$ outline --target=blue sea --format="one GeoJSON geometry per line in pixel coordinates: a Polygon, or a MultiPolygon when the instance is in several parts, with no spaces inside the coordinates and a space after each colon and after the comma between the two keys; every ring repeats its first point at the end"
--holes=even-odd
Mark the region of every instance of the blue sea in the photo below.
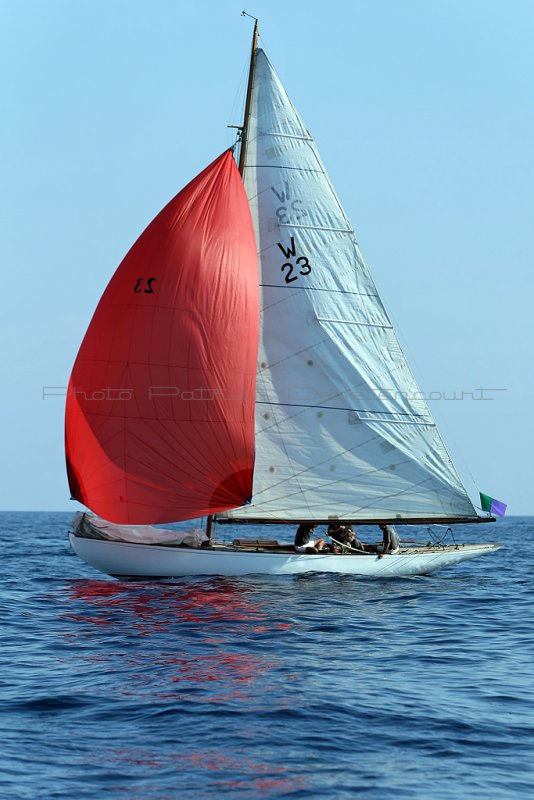
{"type": "Polygon", "coordinates": [[[365,798],[369,800],[530,800],[534,795],[534,549],[534,518],[506,518],[495,524],[455,529],[456,541],[503,541],[504,550],[424,578],[373,580],[347,576],[200,578],[160,581],[121,581],[98,574],[72,554],[68,543],[69,513],[0,513],[2,552],[0,797],[5,800],[51,798],[98,800],[106,796],[134,800],[306,798],[312,800],[365,798]]]}

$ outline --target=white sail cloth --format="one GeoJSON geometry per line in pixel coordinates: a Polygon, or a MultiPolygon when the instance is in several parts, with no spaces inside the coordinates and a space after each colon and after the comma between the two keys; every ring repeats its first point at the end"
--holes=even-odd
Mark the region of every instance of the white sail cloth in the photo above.
{"type": "Polygon", "coordinates": [[[314,143],[262,49],[257,52],[244,178],[254,221],[260,259],[261,315],[256,417],[256,456],[252,504],[227,514],[235,519],[318,519],[333,516],[352,518],[476,516],[406,361],[351,228],[321,162],[314,143]]]}

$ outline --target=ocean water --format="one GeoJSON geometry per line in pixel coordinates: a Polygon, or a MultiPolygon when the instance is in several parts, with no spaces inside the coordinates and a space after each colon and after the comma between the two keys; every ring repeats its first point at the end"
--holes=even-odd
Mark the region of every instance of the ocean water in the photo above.
{"type": "Polygon", "coordinates": [[[504,550],[431,576],[377,581],[344,576],[200,578],[165,581],[120,581],[98,574],[71,553],[67,538],[69,513],[0,513],[2,582],[1,597],[1,702],[0,798],[123,798],[133,800],[304,798],[308,800],[363,798],[371,800],[492,800],[534,797],[533,518],[509,518],[487,526],[471,526],[456,535],[458,541],[503,541],[504,550]]]}

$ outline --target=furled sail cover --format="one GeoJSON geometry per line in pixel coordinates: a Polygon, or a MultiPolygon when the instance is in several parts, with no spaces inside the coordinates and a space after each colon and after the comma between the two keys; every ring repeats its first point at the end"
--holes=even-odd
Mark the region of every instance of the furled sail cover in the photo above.
{"type": "Polygon", "coordinates": [[[397,517],[476,516],[408,366],[347,219],[326,174],[313,141],[263,51],[258,50],[244,178],[255,227],[260,259],[261,287],[260,343],[256,416],[256,459],[252,505],[229,514],[231,518],[290,519],[323,519],[333,516],[355,519],[397,517]]]}
{"type": "Polygon", "coordinates": [[[226,151],[183,189],[157,216],[127,254],[109,284],[97,308],[76,359],[69,384],[66,412],[66,456],[71,495],[102,517],[116,523],[159,523],[196,517],[242,505],[251,497],[254,454],[254,406],[259,322],[258,267],[254,232],[244,187],[231,152],[226,151]]]}

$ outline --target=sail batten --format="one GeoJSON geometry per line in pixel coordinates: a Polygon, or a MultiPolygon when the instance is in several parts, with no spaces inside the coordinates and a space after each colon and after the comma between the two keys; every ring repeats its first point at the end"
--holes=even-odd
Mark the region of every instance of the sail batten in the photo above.
{"type": "Polygon", "coordinates": [[[353,235],[353,231],[351,229],[341,228],[337,228],[324,226],[312,225],[306,225],[283,223],[279,223],[279,228],[288,228],[306,230],[325,231],[329,232],[342,233],[353,235]]]}
{"type": "Polygon", "coordinates": [[[268,136],[291,139],[298,141],[302,141],[313,142],[313,138],[311,136],[307,135],[285,134],[280,132],[273,131],[269,132],[263,132],[261,136],[268,137],[268,136]]]}

